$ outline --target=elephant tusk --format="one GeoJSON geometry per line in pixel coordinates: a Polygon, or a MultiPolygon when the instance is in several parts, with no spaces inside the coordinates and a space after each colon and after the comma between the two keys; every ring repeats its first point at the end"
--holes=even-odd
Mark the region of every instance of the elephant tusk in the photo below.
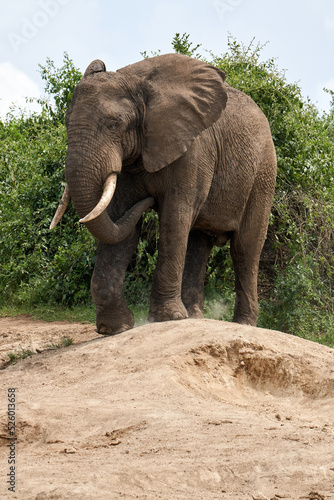
{"type": "Polygon", "coordinates": [[[53,218],[49,228],[51,231],[56,226],[61,219],[67,208],[69,204],[71,198],[69,188],[67,184],[56,212],[53,218]]]}
{"type": "Polygon", "coordinates": [[[85,223],[98,217],[108,206],[113,197],[116,188],[117,174],[113,173],[108,176],[105,182],[105,185],[103,193],[99,202],[91,212],[83,218],[78,221],[81,223],[85,223]]]}

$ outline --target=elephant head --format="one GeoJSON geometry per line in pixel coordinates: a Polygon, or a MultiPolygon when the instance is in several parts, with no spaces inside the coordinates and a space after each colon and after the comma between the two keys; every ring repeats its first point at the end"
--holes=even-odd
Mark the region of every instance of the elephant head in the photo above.
{"type": "Polygon", "coordinates": [[[218,120],[226,104],[227,97],[224,82],[224,73],[208,64],[179,54],[168,54],[147,59],[114,72],[107,72],[104,62],[96,60],[89,65],[81,81],[76,86],[71,104],[66,116],[68,139],[68,148],[66,168],[67,187],[52,224],[53,228],[63,214],[71,197],[77,212],[92,234],[105,243],[113,244],[123,240],[130,234],[141,215],[155,201],[151,198],[146,198],[135,205],[118,221],[114,223],[105,211],[112,198],[116,185],[117,176],[121,171],[123,165],[130,164],[140,157],[147,172],[156,172],[172,163],[185,153],[199,134],[218,120]]]}

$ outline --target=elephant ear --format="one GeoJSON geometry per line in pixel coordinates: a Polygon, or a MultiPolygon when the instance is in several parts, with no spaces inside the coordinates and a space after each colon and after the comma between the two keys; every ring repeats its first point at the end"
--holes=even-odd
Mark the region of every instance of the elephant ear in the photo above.
{"type": "Polygon", "coordinates": [[[168,54],[148,59],[119,70],[121,73],[135,76],[141,80],[146,98],[146,111],[144,121],[144,146],[142,154],[144,166],[148,172],[156,172],[176,160],[185,153],[199,134],[220,118],[222,110],[226,107],[227,96],[224,83],[225,74],[217,68],[198,60],[178,54],[168,54]]]}
{"type": "Polygon", "coordinates": [[[106,67],[104,62],[100,60],[97,59],[97,60],[92,61],[87,68],[84,74],[84,78],[85,77],[94,73],[102,72],[106,72],[106,67]]]}

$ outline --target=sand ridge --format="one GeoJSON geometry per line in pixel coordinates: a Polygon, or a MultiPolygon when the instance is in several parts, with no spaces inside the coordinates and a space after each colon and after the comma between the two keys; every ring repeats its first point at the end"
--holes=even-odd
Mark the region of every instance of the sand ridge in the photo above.
{"type": "Polygon", "coordinates": [[[114,337],[104,337],[97,334],[93,325],[35,322],[26,317],[0,319],[1,387],[0,450],[1,470],[0,498],[26,499],[96,499],[132,498],[253,500],[290,499],[334,499],[334,350],[284,333],[213,320],[188,320],[144,325],[114,337]],[[17,387],[17,487],[15,493],[6,491],[4,475],[8,468],[6,389],[17,387]],[[13,365],[6,364],[6,353],[19,345],[40,352],[13,365]],[[45,347],[60,340],[64,335],[74,339],[73,346],[50,350],[45,347]]]}

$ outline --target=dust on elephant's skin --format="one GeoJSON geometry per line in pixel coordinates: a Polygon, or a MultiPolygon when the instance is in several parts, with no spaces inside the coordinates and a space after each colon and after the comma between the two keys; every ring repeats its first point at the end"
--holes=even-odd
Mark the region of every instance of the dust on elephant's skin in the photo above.
{"type": "MultiPolygon", "coordinates": [[[[66,169],[67,199],[71,198],[77,211],[91,233],[98,238],[99,242],[91,289],[97,312],[97,329],[102,334],[114,334],[133,327],[134,321],[123,294],[124,274],[138,242],[141,214],[151,206],[158,212],[160,224],[159,253],[152,288],[149,317],[152,322],[203,316],[205,269],[213,245],[223,246],[230,239],[235,275],[236,300],[233,318],[236,322],[255,325],[258,313],[257,282],[259,260],[266,234],[276,177],[276,157],[268,122],[259,108],[248,96],[226,84],[224,73],[211,65],[179,54],[169,54],[147,59],[114,72],[107,72],[104,62],[96,60],[91,63],[77,86],[67,115],[68,149],[66,169]],[[101,199],[102,188],[105,184],[105,190],[101,199]]],[[[57,221],[68,202],[62,202],[57,221]]]]}

